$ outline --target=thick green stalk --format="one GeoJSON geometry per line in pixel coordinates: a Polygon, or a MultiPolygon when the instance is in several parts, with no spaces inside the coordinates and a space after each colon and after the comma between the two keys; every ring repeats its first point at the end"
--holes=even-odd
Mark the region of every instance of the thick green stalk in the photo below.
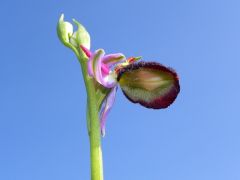
{"type": "Polygon", "coordinates": [[[98,108],[96,96],[96,92],[94,84],[94,80],[87,75],[87,59],[84,54],[81,51],[78,57],[79,61],[81,65],[83,75],[87,93],[87,119],[89,127],[89,137],[90,143],[91,171],[91,180],[103,180],[103,165],[102,158],[101,141],[100,126],[98,114],[98,108]]]}

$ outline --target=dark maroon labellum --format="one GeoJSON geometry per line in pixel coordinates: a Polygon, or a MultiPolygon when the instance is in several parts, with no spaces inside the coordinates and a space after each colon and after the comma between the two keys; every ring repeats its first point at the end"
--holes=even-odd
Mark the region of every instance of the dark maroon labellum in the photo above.
{"type": "Polygon", "coordinates": [[[134,63],[122,68],[119,70],[117,79],[125,96],[133,103],[138,103],[148,108],[159,109],[166,108],[173,103],[177,96],[180,91],[179,79],[177,73],[172,69],[155,62],[140,62],[138,63],[134,63]]]}

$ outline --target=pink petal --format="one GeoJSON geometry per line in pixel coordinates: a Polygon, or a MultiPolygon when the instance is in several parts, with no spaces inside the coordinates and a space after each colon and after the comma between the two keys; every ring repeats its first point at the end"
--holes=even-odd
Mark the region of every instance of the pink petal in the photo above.
{"type": "Polygon", "coordinates": [[[113,88],[116,84],[117,83],[116,80],[111,76],[113,75],[110,68],[115,64],[125,59],[125,58],[122,53],[112,54],[104,56],[105,54],[104,50],[102,49],[97,49],[90,57],[88,63],[88,71],[89,75],[95,78],[97,82],[104,86],[105,87],[109,88],[113,88]]]}
{"type": "Polygon", "coordinates": [[[108,114],[114,103],[117,89],[117,86],[116,86],[112,88],[111,92],[110,92],[105,100],[105,102],[104,102],[100,116],[100,121],[101,133],[104,138],[105,134],[105,129],[106,119],[108,114]]]}
{"type": "Polygon", "coordinates": [[[80,49],[81,48],[88,58],[90,57],[92,53],[91,52],[91,51],[82,45],[80,45],[80,49]]]}
{"type": "Polygon", "coordinates": [[[96,76],[96,72],[98,69],[96,65],[98,65],[95,63],[98,63],[100,61],[101,64],[101,60],[105,53],[104,51],[105,50],[99,49],[95,51],[91,56],[88,61],[88,72],[90,76],[94,76],[94,77],[96,76]]]}
{"type": "MultiPolygon", "coordinates": [[[[107,65],[103,63],[104,57],[105,57],[104,54],[105,54],[104,50],[100,49],[98,50],[97,50],[93,56],[93,58],[90,58],[91,63],[93,64],[88,67],[92,67],[92,71],[94,76],[98,83],[99,83],[105,87],[110,88],[114,87],[115,86],[117,82],[115,81],[111,81],[109,80],[110,76],[110,70],[107,65]],[[109,75],[109,79],[108,77],[109,75]],[[106,73],[107,72],[109,73],[106,73]]],[[[91,73],[91,68],[90,71],[91,73]]]]}
{"type": "Polygon", "coordinates": [[[102,58],[103,58],[105,53],[104,50],[99,50],[99,54],[100,52],[101,54],[99,58],[97,56],[94,60],[93,63],[93,67],[94,77],[96,78],[97,82],[98,82],[104,86],[106,86],[106,82],[104,80],[104,75],[102,71],[102,58]]]}
{"type": "Polygon", "coordinates": [[[106,75],[109,74],[110,70],[107,66],[108,65],[102,64],[101,69],[104,75],[105,73],[106,75]]]}
{"type": "Polygon", "coordinates": [[[109,67],[110,67],[116,64],[121,62],[121,61],[125,60],[125,56],[121,53],[117,53],[115,54],[111,54],[104,56],[102,62],[103,60],[103,63],[107,65],[109,67]]]}

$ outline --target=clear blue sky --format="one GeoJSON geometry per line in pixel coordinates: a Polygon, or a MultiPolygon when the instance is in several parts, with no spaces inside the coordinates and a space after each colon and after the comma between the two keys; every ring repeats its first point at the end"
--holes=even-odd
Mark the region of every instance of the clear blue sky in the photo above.
{"type": "Polygon", "coordinates": [[[86,96],[79,65],[73,53],[59,42],[56,33],[56,22],[63,11],[67,20],[75,18],[84,24],[92,36],[92,49],[104,48],[107,53],[121,52],[128,56],[142,56],[146,61],[153,60],[174,68],[180,76],[181,92],[174,104],[165,110],[150,110],[131,103],[118,90],[116,103],[108,118],[106,136],[103,140],[104,164],[105,180],[240,180],[240,174],[240,94],[240,71],[240,1],[236,0],[181,0],[150,0],[146,1],[132,0],[115,1],[111,0],[91,1],[70,0],[66,1],[49,0],[35,1],[26,0],[22,1],[1,0],[0,5],[1,26],[0,31],[1,40],[0,77],[0,180],[89,180],[89,146],[85,118],[85,104],[86,96]]]}

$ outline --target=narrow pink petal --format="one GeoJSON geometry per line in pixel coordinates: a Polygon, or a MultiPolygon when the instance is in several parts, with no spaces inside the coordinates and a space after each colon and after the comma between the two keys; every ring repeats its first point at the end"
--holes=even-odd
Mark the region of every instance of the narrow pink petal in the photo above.
{"type": "Polygon", "coordinates": [[[80,47],[85,54],[89,59],[87,63],[88,74],[91,76],[95,75],[93,73],[93,66],[92,68],[93,65],[92,64],[95,53],[93,55],[91,51],[82,45],[80,45],[80,47]]]}
{"type": "Polygon", "coordinates": [[[116,64],[121,62],[121,61],[125,60],[125,56],[121,53],[117,53],[115,54],[111,54],[104,56],[102,62],[103,60],[103,63],[107,65],[109,67],[110,67],[116,64]]]}
{"type": "Polygon", "coordinates": [[[93,62],[93,67],[94,77],[96,78],[97,82],[98,82],[104,86],[105,86],[105,83],[104,78],[102,72],[102,58],[103,58],[105,53],[104,50],[99,50],[101,49],[97,50],[97,53],[101,54],[100,56],[96,58],[93,62]]]}
{"type": "Polygon", "coordinates": [[[96,72],[99,72],[97,64],[100,60],[101,63],[101,60],[105,53],[104,50],[99,49],[97,50],[92,54],[87,63],[88,63],[88,73],[90,76],[94,76],[98,82],[98,80],[96,76],[96,72]]]}
{"type": "Polygon", "coordinates": [[[86,55],[89,59],[92,53],[91,52],[91,51],[82,45],[80,45],[80,47],[86,55]]]}
{"type": "Polygon", "coordinates": [[[110,70],[107,66],[108,65],[102,64],[101,68],[103,73],[105,74],[109,74],[110,70]]]}
{"type": "Polygon", "coordinates": [[[112,88],[111,92],[110,92],[105,100],[104,106],[102,107],[102,111],[100,115],[100,121],[101,133],[104,138],[105,134],[105,129],[106,119],[108,114],[114,103],[117,89],[117,86],[116,86],[112,88]]]}

